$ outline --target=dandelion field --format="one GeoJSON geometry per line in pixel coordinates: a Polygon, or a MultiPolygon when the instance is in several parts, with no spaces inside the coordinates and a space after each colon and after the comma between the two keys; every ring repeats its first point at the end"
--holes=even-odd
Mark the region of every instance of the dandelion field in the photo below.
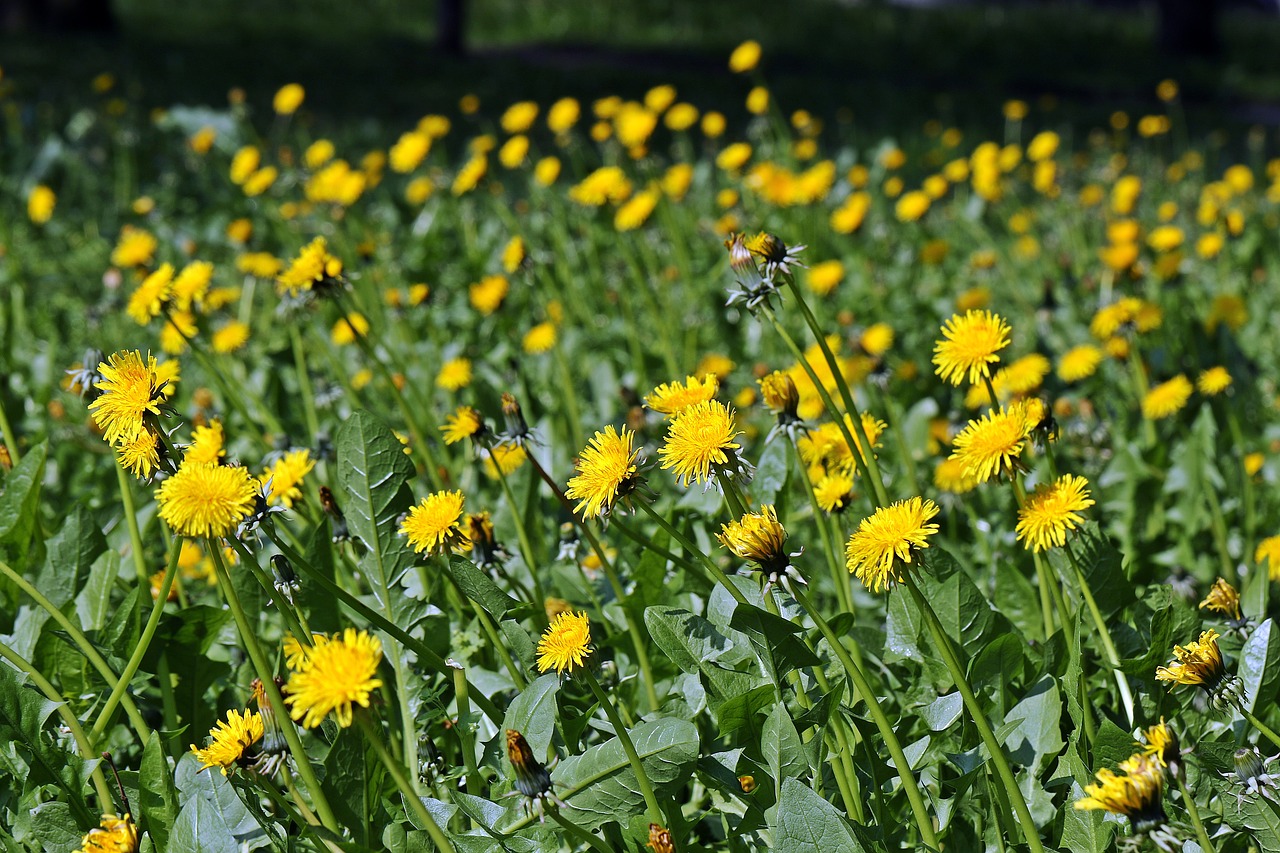
{"type": "Polygon", "coordinates": [[[24,97],[23,81],[6,77],[0,411],[0,836],[6,850],[654,850],[1280,850],[1280,648],[1270,584],[1280,578],[1277,405],[1280,166],[1273,132],[1193,134],[1175,81],[1161,82],[1145,111],[1115,110],[1090,133],[1062,127],[1045,105],[1009,100],[987,138],[933,120],[910,141],[854,139],[853,120],[780,101],[757,43],[744,42],[728,58],[743,104],[729,115],[659,82],[634,96],[493,103],[462,92],[450,109],[384,128],[372,145],[308,119],[310,91],[291,83],[264,99],[233,89],[225,106],[146,111],[107,73],[66,116],[24,97]]]}

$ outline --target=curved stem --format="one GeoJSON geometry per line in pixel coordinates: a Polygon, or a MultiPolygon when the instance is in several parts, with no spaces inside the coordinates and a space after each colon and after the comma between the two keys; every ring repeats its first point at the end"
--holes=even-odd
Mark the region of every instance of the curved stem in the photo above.
{"type": "Polygon", "coordinates": [[[115,463],[117,476],[125,518],[130,540],[130,547],[137,576],[140,584],[146,585],[149,581],[149,575],[147,569],[142,540],[137,519],[136,510],[130,483],[128,476],[117,456],[115,463]]]}
{"type": "Polygon", "coordinates": [[[815,623],[844,668],[857,694],[863,698],[877,728],[884,740],[900,778],[922,841],[931,848],[937,851],[940,847],[919,786],[909,761],[891,724],[863,671],[854,661],[830,626],[802,588],[795,584],[789,584],[789,590],[815,623]]]}
{"type": "Polygon", "coordinates": [[[1241,707],[1240,709],[1241,713],[1258,731],[1269,739],[1278,747],[1280,747],[1280,735],[1263,723],[1251,712],[1241,707]]]}
{"type": "MultiPolygon", "coordinates": [[[[99,754],[65,699],[34,665],[6,644],[0,642],[0,656],[7,660],[16,668],[27,675],[35,686],[52,702],[56,703],[58,713],[75,741],[83,759],[87,762],[99,759],[99,754]]],[[[102,806],[102,812],[110,811],[112,800],[110,788],[99,764],[95,766],[91,773],[93,784],[102,806]]]]}
{"type": "Polygon", "coordinates": [[[217,542],[211,539],[206,541],[206,549],[212,558],[218,582],[236,623],[247,653],[263,686],[272,709],[278,719],[299,773],[305,783],[320,818],[325,827],[339,833],[339,825],[322,790],[282,696],[266,657],[258,643],[256,634],[240,602],[222,556],[222,552],[217,542]]]}
{"type": "Polygon", "coordinates": [[[720,567],[694,543],[645,501],[639,499],[635,503],[652,518],[689,553],[695,555],[709,571],[714,579],[723,585],[738,604],[748,604],[747,599],[738,587],[731,583],[720,567]]]}
{"type": "Polygon", "coordinates": [[[564,818],[559,812],[559,808],[552,808],[547,810],[555,822],[561,825],[569,836],[586,845],[599,853],[614,853],[610,848],[606,847],[603,842],[594,835],[581,828],[564,818]]]}
{"type": "MultiPolygon", "coordinates": [[[[79,628],[30,583],[5,563],[0,562],[0,573],[9,579],[46,611],[68,635],[80,651],[114,692],[120,681],[110,667],[79,628]]],[[[140,741],[144,743],[149,739],[151,731],[144,721],[131,697],[125,691],[120,693],[120,700],[140,741]]]]}
{"type": "Polygon", "coordinates": [[[650,821],[665,826],[665,819],[649,779],[628,732],[611,701],[600,685],[591,669],[588,665],[580,670],[589,687],[613,726],[634,773],[647,806],[650,821]]]}
{"type": "Polygon", "coordinates": [[[170,558],[150,615],[137,644],[119,679],[98,716],[92,729],[92,736],[95,743],[99,740],[108,725],[116,707],[122,700],[127,689],[154,637],[170,591],[176,577],[178,560],[181,549],[179,541],[175,539],[170,554],[170,558]]]}
{"type": "Polygon", "coordinates": [[[1074,571],[1081,592],[1098,632],[1098,636],[1113,672],[1131,726],[1135,724],[1134,698],[1126,677],[1120,668],[1120,659],[1105,620],[1102,615],[1079,563],[1069,544],[1063,545],[1074,571]]]}
{"type": "Polygon", "coordinates": [[[451,853],[456,849],[433,818],[405,776],[404,769],[393,758],[382,741],[381,734],[368,718],[365,712],[361,710],[354,715],[356,720],[365,736],[399,789],[408,809],[412,812],[418,823],[424,827],[439,850],[451,853]]]}
{"type": "Polygon", "coordinates": [[[904,576],[905,584],[925,619],[934,643],[951,673],[965,705],[988,751],[1021,826],[1026,843],[1033,853],[1044,853],[1044,848],[1024,797],[1017,783],[1007,759],[966,678],[955,651],[936,613],[920,591],[912,575],[908,571],[904,576]]]}
{"type": "Polygon", "coordinates": [[[1180,773],[1175,775],[1176,781],[1196,833],[1200,846],[1205,853],[1217,853],[1216,848],[1210,839],[1200,815],[1198,808],[1180,773]]]}

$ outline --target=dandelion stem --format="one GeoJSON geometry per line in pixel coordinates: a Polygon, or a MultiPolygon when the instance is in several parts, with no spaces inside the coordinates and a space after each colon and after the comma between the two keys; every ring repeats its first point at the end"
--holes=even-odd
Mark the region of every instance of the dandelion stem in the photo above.
{"type": "Polygon", "coordinates": [[[453,680],[458,714],[457,725],[458,734],[468,778],[468,789],[474,784],[477,788],[483,782],[475,757],[473,724],[469,698],[468,684],[464,668],[459,665],[453,668],[453,680]]]}
{"type": "Polygon", "coordinates": [[[149,581],[149,576],[143,551],[143,545],[137,518],[136,507],[134,500],[130,481],[123,465],[117,457],[115,461],[118,481],[127,529],[129,534],[131,554],[139,583],[145,586],[149,581]]]}
{"type": "Polygon", "coordinates": [[[1154,447],[1157,442],[1157,437],[1154,422],[1141,413],[1141,404],[1149,392],[1149,382],[1135,341],[1131,346],[1131,351],[1128,358],[1137,396],[1137,401],[1139,405],[1139,415],[1143,424],[1145,445],[1149,449],[1154,447]]]}
{"type": "Polygon", "coordinates": [[[1064,543],[1064,549],[1073,568],[1076,579],[1093,621],[1114,676],[1125,707],[1130,726],[1135,725],[1134,698],[1126,677],[1120,668],[1120,659],[1106,623],[1096,602],[1078,559],[1068,543],[1064,543]]]}
{"type": "Polygon", "coordinates": [[[243,564],[250,572],[268,597],[275,605],[288,625],[288,629],[305,648],[312,645],[311,633],[308,627],[301,622],[301,612],[295,613],[294,609],[265,574],[257,562],[254,556],[238,538],[232,537],[231,541],[243,564]]]}
{"type": "Polygon", "coordinates": [[[905,792],[922,841],[932,849],[941,849],[916,778],[894,730],[878,699],[861,668],[856,664],[819,610],[815,607],[805,591],[795,584],[790,584],[790,591],[817,626],[844,668],[857,694],[863,698],[877,728],[885,742],[905,792]]]}
{"type": "Polygon", "coordinates": [[[1174,774],[1180,792],[1196,833],[1199,844],[1204,853],[1217,853],[1216,848],[1210,839],[1200,815],[1198,808],[1180,773],[1174,774]]]}
{"type": "Polygon", "coordinates": [[[908,445],[902,427],[896,404],[890,395],[881,391],[878,395],[881,408],[884,412],[886,420],[898,446],[902,468],[906,475],[911,494],[919,495],[923,493],[916,468],[916,464],[908,445]]]}
{"type": "MultiPolygon", "coordinates": [[[[872,482],[872,492],[869,496],[876,509],[888,502],[880,496],[884,485],[877,489],[871,479],[866,461],[863,456],[862,445],[855,441],[847,423],[820,379],[798,345],[767,306],[763,306],[761,310],[807,374],[826,409],[835,422],[847,444],[859,474],[864,481],[872,482]]],[[[852,419],[861,430],[860,418],[852,419]]]]}
{"type": "Polygon", "coordinates": [[[785,278],[831,372],[835,384],[853,424],[853,429],[859,440],[859,444],[849,443],[852,451],[861,450],[871,483],[879,505],[887,505],[889,501],[875,456],[871,451],[871,444],[862,423],[860,411],[836,359],[815,317],[804,298],[803,292],[790,273],[785,278]]]}
{"type": "Polygon", "coordinates": [[[789,443],[801,478],[805,484],[805,491],[808,497],[814,518],[822,541],[828,567],[841,609],[853,615],[855,611],[849,584],[848,573],[841,565],[836,554],[836,546],[816,495],[816,491],[812,482],[805,472],[796,442],[794,440],[789,443]]]}
{"type": "Polygon", "coordinates": [[[551,815],[552,819],[563,827],[568,835],[599,853],[614,853],[603,844],[596,836],[579,827],[566,819],[560,814],[558,808],[551,808],[546,811],[551,815]]]}
{"type": "Polygon", "coordinates": [[[629,734],[616,709],[594,675],[589,666],[579,669],[593,694],[613,726],[631,767],[646,803],[650,821],[665,826],[666,822],[650,781],[629,734]]]}
{"type": "Polygon", "coordinates": [[[1250,711],[1240,706],[1241,714],[1263,735],[1269,739],[1278,747],[1280,747],[1280,735],[1263,723],[1250,711]]]}
{"type": "Polygon", "coordinates": [[[652,518],[689,553],[697,556],[710,573],[714,579],[724,586],[738,604],[748,604],[747,599],[738,587],[731,583],[720,567],[693,542],[651,506],[642,499],[634,502],[652,518]]]}
{"type": "Polygon", "coordinates": [[[302,397],[304,413],[313,447],[317,440],[320,430],[316,409],[313,390],[309,374],[302,337],[295,324],[290,324],[289,328],[291,341],[300,393],[302,397]]]}
{"type": "Polygon", "coordinates": [[[92,728],[92,740],[98,742],[108,725],[117,705],[121,702],[156,632],[169,592],[176,577],[180,547],[172,547],[170,554],[170,558],[150,615],[131,657],[127,663],[92,728]]]}
{"type": "Polygon", "coordinates": [[[353,714],[367,740],[392,777],[401,794],[407,809],[413,813],[417,823],[423,826],[439,850],[451,853],[455,850],[453,844],[433,818],[412,786],[405,774],[404,769],[390,754],[382,740],[381,733],[363,710],[353,714]]]}
{"type": "Polygon", "coordinates": [[[1039,836],[1039,832],[1001,746],[995,735],[964,674],[963,669],[936,613],[918,588],[914,578],[910,573],[904,573],[904,582],[925,618],[933,641],[949,670],[965,705],[988,751],[1021,826],[1026,843],[1033,853],[1044,853],[1044,848],[1039,836]]]}
{"type": "Polygon", "coordinates": [[[541,623],[545,618],[545,592],[539,576],[539,569],[525,522],[525,518],[517,502],[507,477],[500,464],[494,459],[493,466],[497,472],[499,481],[514,522],[521,554],[532,580],[536,606],[539,616],[534,617],[541,623]]]}
{"type": "MultiPolygon", "coordinates": [[[[16,585],[50,616],[67,634],[76,646],[113,691],[119,686],[119,680],[108,664],[89,641],[82,631],[57,607],[27,580],[4,562],[0,562],[0,573],[16,585]]],[[[132,698],[124,690],[120,696],[120,701],[140,741],[145,743],[152,732],[143,720],[132,698]]]]}
{"type": "Polygon", "coordinates": [[[1234,575],[1233,566],[1227,543],[1228,534],[1220,499],[1215,488],[1210,483],[1204,490],[1205,497],[1210,510],[1211,528],[1220,563],[1220,570],[1223,577],[1228,579],[1234,575]]]}
{"type": "MultiPolygon", "coordinates": [[[[65,699],[34,665],[9,646],[0,641],[0,656],[29,677],[34,685],[52,702],[56,703],[56,710],[74,739],[82,758],[87,762],[97,759],[99,754],[65,699]]],[[[104,812],[110,811],[113,800],[110,791],[110,787],[99,765],[92,770],[91,775],[94,787],[104,812]]]]}
{"type": "Polygon", "coordinates": [[[338,832],[339,825],[322,790],[290,714],[284,702],[272,670],[257,640],[257,636],[241,604],[224,561],[221,548],[215,540],[207,539],[206,550],[211,556],[217,579],[237,626],[246,651],[263,686],[270,705],[278,720],[300,775],[307,788],[319,817],[326,828],[338,832]]]}
{"type": "Polygon", "coordinates": [[[5,410],[3,403],[3,395],[0,393],[0,433],[9,452],[11,460],[14,465],[18,464],[21,460],[21,454],[19,450],[16,436],[13,431],[5,410]]]}

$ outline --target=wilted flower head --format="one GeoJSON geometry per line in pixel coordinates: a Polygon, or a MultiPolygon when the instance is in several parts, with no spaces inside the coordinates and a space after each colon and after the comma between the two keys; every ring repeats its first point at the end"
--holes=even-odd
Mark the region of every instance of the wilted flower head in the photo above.
{"type": "Polygon", "coordinates": [[[1085,797],[1073,803],[1076,809],[1089,810],[1102,810],[1128,817],[1135,834],[1149,838],[1163,851],[1181,850],[1181,843],[1167,826],[1167,817],[1163,809],[1164,773],[1159,763],[1143,754],[1135,754],[1121,763],[1118,768],[1123,775],[1119,775],[1106,768],[1097,771],[1095,783],[1085,786],[1085,797]]]}
{"type": "Polygon", "coordinates": [[[1218,577],[1203,601],[1198,605],[1202,609],[1207,609],[1221,614],[1226,617],[1233,628],[1242,626],[1247,620],[1242,616],[1240,595],[1228,581],[1218,577]]]}
{"type": "Polygon", "coordinates": [[[1142,747],[1144,754],[1153,758],[1162,766],[1168,769],[1175,778],[1181,774],[1181,754],[1178,736],[1162,717],[1159,723],[1141,731],[1137,745],[1142,747]]]}

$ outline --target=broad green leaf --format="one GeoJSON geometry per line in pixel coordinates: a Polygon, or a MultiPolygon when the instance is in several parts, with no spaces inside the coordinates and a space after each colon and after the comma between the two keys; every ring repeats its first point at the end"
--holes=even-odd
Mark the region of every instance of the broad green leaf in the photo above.
{"type": "Polygon", "coordinates": [[[265,834],[255,818],[251,815],[228,780],[218,772],[200,771],[200,763],[188,752],[177,763],[174,780],[182,807],[170,838],[170,850],[199,851],[206,840],[203,831],[214,833],[211,837],[221,844],[223,830],[232,837],[233,841],[256,847],[266,843],[265,834]]]}
{"type": "Polygon", "coordinates": [[[547,673],[528,685],[509,705],[503,721],[503,728],[518,731],[526,738],[535,757],[542,762],[546,759],[554,731],[556,719],[556,697],[559,691],[560,679],[557,673],[547,673]]]}
{"type": "Polygon", "coordinates": [[[459,555],[451,555],[449,559],[450,569],[459,586],[467,597],[495,618],[500,619],[519,604],[498,586],[490,577],[470,560],[459,555]]]}
{"type": "Polygon", "coordinates": [[[738,736],[740,741],[753,743],[758,740],[760,732],[759,716],[764,709],[770,707],[776,700],[776,687],[767,683],[762,683],[724,701],[715,711],[719,725],[719,734],[723,737],[746,727],[748,731],[738,736]]]}
{"type": "Polygon", "coordinates": [[[164,850],[167,846],[170,832],[179,812],[177,793],[167,758],[162,747],[158,733],[153,731],[144,749],[139,771],[139,824],[142,829],[149,832],[158,849],[164,850]]]}
{"type": "Polygon", "coordinates": [[[36,586],[56,607],[61,608],[73,599],[83,587],[93,564],[107,548],[106,538],[84,505],[76,504],[57,533],[49,540],[45,563],[36,580],[36,586]]]}
{"type": "Polygon", "coordinates": [[[767,443],[760,457],[752,484],[752,490],[760,504],[773,504],[785,484],[788,471],[788,461],[790,446],[784,435],[778,434],[775,439],[767,443]]]}
{"type": "Polygon", "coordinates": [[[1264,797],[1255,795],[1240,799],[1228,792],[1223,799],[1228,822],[1233,825],[1245,827],[1262,853],[1280,853],[1280,808],[1264,797]]]}
{"type": "Polygon", "coordinates": [[[1257,710],[1260,701],[1263,707],[1274,705],[1276,683],[1280,676],[1280,633],[1276,629],[1273,620],[1267,619],[1252,632],[1242,648],[1239,657],[1238,674],[1244,684],[1247,709],[1252,712],[1257,710]]]}
{"type": "MultiPolygon", "coordinates": [[[[304,578],[300,590],[295,596],[299,610],[307,614],[310,626],[313,632],[330,633],[343,628],[346,624],[341,616],[337,599],[317,584],[307,582],[304,578]]],[[[334,547],[331,540],[332,530],[329,518],[323,517],[319,525],[314,528],[308,541],[305,556],[311,567],[330,581],[334,581],[334,547]]]]}
{"type": "Polygon", "coordinates": [[[852,826],[831,803],[819,796],[809,787],[794,779],[787,779],[782,782],[780,799],[776,807],[773,850],[780,853],[865,853],[866,848],[859,839],[852,826]]]}
{"type": "MultiPolygon", "coordinates": [[[[582,828],[592,830],[606,823],[614,822],[643,806],[643,798],[620,742],[614,738],[561,762],[552,773],[559,794],[569,806],[564,812],[566,817],[582,828]]],[[[688,776],[699,753],[698,727],[686,721],[669,718],[639,723],[630,734],[647,776],[657,789],[682,784],[688,776]]]]}
{"type": "Polygon", "coordinates": [[[0,544],[11,544],[17,547],[19,554],[25,554],[27,545],[35,528],[41,482],[43,478],[47,453],[47,443],[42,442],[28,450],[21,460],[4,478],[4,489],[0,493],[0,544]]]}
{"type": "Polygon", "coordinates": [[[662,607],[649,607],[644,612],[645,624],[654,642],[683,672],[702,675],[714,701],[718,704],[737,696],[750,689],[759,680],[757,676],[727,668],[718,663],[719,659],[733,651],[732,641],[708,620],[684,610],[662,607]]]}
{"type": "Polygon", "coordinates": [[[1095,766],[1091,769],[1095,774],[1098,769],[1107,768],[1114,770],[1120,762],[1130,757],[1137,750],[1134,736],[1123,730],[1108,718],[1100,717],[1094,742],[1093,756],[1095,766]]]}
{"type": "MultiPolygon", "coordinates": [[[[235,836],[228,827],[215,802],[200,796],[195,796],[188,800],[179,813],[172,827],[168,845],[168,853],[239,853],[240,847],[235,836]]],[[[218,776],[229,791],[233,789],[219,774],[212,774],[218,776]]]]}
{"type": "Polygon", "coordinates": [[[1077,853],[1108,853],[1113,850],[1112,839],[1118,824],[1106,820],[1101,811],[1075,809],[1069,801],[1061,810],[1063,818],[1063,827],[1059,848],[1077,853]]]}
{"type": "Polygon", "coordinates": [[[779,684],[786,673],[797,668],[820,665],[820,659],[796,636],[801,628],[786,619],[749,604],[739,604],[734,611],[730,623],[731,627],[746,634],[758,659],[773,683],[779,684]]]}
{"type": "Polygon", "coordinates": [[[761,748],[774,779],[779,781],[791,777],[799,778],[804,775],[809,768],[805,755],[805,748],[798,731],[783,703],[777,703],[765,721],[761,739],[761,748]]]}
{"type": "Polygon", "coordinates": [[[937,699],[923,710],[922,717],[931,731],[937,732],[944,731],[954,724],[963,711],[963,698],[957,691],[937,699]]]}
{"type": "Polygon", "coordinates": [[[1055,679],[1047,677],[1035,686],[1025,698],[1006,714],[1006,723],[1018,722],[1017,726],[1004,737],[1003,742],[1015,762],[1029,768],[1033,778],[1047,761],[1057,756],[1065,745],[1061,733],[1062,700],[1055,679]]]}
{"type": "Polygon", "coordinates": [[[373,841],[376,830],[370,821],[374,816],[377,794],[373,791],[369,765],[372,759],[366,752],[364,738],[349,736],[338,736],[324,759],[325,776],[321,784],[340,825],[347,829],[357,843],[368,845],[373,841]]]}

